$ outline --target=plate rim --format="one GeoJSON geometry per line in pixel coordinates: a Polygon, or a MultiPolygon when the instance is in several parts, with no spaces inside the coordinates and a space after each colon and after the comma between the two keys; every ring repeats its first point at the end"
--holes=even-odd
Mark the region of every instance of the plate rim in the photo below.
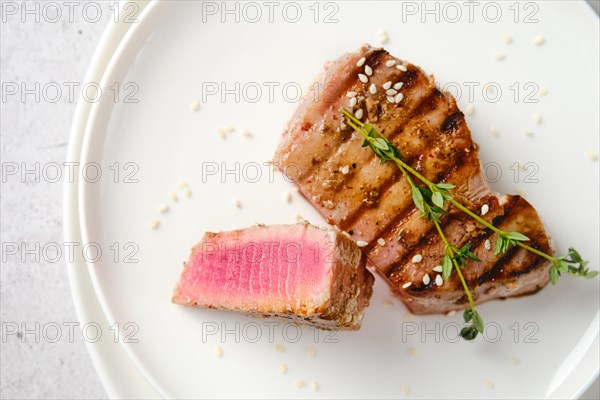
{"type": "MultiPolygon", "coordinates": [[[[102,339],[96,343],[85,341],[85,347],[103,387],[110,398],[161,398],[133,363],[129,356],[120,345],[102,339]]],[[[96,296],[85,261],[76,253],[74,259],[66,261],[68,281],[77,319],[80,324],[99,322],[105,323],[107,319],[96,296]]],[[[106,71],[106,66],[114,54],[116,48],[131,25],[119,20],[118,24],[110,23],[102,33],[84,77],[85,82],[98,82],[106,71]]],[[[62,235],[66,242],[81,242],[78,197],[79,174],[76,174],[72,182],[65,181],[62,194],[63,226],[62,235]]],[[[92,105],[80,96],[72,119],[66,158],[66,162],[80,162],[81,150],[84,132],[89,121],[89,115],[92,105]]],[[[141,11],[150,3],[146,0],[133,0],[141,11]]],[[[123,9],[126,3],[121,2],[119,6],[123,9]]]]}

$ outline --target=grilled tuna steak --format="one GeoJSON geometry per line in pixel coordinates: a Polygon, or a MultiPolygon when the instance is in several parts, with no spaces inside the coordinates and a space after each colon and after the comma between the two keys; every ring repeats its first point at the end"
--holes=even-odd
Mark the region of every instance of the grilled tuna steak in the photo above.
{"type": "MultiPolygon", "coordinates": [[[[422,218],[412,202],[410,187],[393,163],[383,163],[367,148],[361,148],[363,139],[346,124],[340,112],[344,107],[364,122],[368,122],[398,147],[404,160],[431,181],[457,184],[452,193],[455,198],[477,213],[484,207],[490,209],[482,218],[505,230],[522,232],[531,239],[530,245],[547,253],[553,253],[548,236],[534,208],[520,196],[498,197],[490,191],[481,173],[477,146],[473,141],[463,115],[452,96],[437,89],[433,77],[427,76],[419,67],[393,57],[383,49],[364,46],[357,51],[327,64],[317,80],[323,92],[318,99],[304,98],[285,131],[274,158],[284,173],[295,180],[300,191],[328,221],[360,244],[369,261],[391,286],[394,293],[416,314],[437,313],[464,308],[467,300],[457,275],[453,274],[447,282],[441,282],[437,271],[444,253],[444,246],[432,223],[422,218]]],[[[465,215],[452,212],[442,219],[444,234],[459,248],[469,241],[473,245],[472,250],[482,261],[469,261],[463,270],[476,302],[532,293],[547,285],[549,262],[518,247],[511,247],[507,253],[494,256],[493,246],[497,236],[465,215]]]]}
{"type": "Polygon", "coordinates": [[[345,329],[356,330],[360,328],[363,312],[371,297],[374,278],[366,268],[366,258],[352,241],[335,231],[303,223],[295,225],[254,226],[246,229],[219,233],[206,233],[200,243],[194,246],[174,293],[173,302],[177,304],[244,312],[256,316],[272,316],[286,318],[308,323],[324,329],[345,329]]]}

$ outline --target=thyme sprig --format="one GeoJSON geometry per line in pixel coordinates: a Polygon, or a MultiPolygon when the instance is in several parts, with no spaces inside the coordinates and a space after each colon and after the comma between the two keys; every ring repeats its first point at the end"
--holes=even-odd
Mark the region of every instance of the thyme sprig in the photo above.
{"type": "Polygon", "coordinates": [[[456,186],[450,183],[433,183],[409,165],[403,161],[399,149],[380,133],[371,124],[363,123],[344,108],[341,113],[348,119],[348,123],[355,131],[363,136],[364,140],[362,146],[368,147],[379,157],[382,164],[388,161],[395,163],[410,186],[413,203],[421,213],[421,217],[426,218],[434,223],[439,234],[445,245],[445,251],[442,260],[442,273],[445,279],[450,278],[453,269],[457,273],[469,302],[469,307],[463,313],[464,320],[472,324],[461,329],[461,336],[467,340],[471,340],[483,331],[484,324],[482,318],[475,308],[474,300],[462,273],[461,269],[465,267],[467,260],[480,261],[470,250],[471,244],[467,243],[459,249],[449,242],[441,227],[441,217],[447,214],[450,207],[455,207],[498,235],[495,246],[494,255],[506,252],[512,246],[518,246],[546,259],[552,263],[549,273],[551,283],[555,284],[562,273],[590,279],[598,275],[598,271],[591,271],[586,267],[587,263],[574,248],[569,248],[569,252],[565,256],[553,257],[525,243],[531,240],[521,233],[514,231],[503,231],[488,222],[456,200],[450,193],[456,186]],[[417,184],[413,181],[413,177],[422,183],[417,184]]]}

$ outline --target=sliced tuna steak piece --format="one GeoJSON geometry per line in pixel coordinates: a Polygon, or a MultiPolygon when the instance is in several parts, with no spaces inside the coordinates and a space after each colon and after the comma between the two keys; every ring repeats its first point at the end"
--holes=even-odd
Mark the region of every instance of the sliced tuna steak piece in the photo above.
{"type": "Polygon", "coordinates": [[[363,312],[371,297],[374,278],[366,268],[366,258],[353,241],[330,229],[322,229],[306,223],[293,225],[256,226],[229,232],[213,233],[207,232],[199,243],[194,246],[174,293],[173,302],[178,304],[243,312],[258,316],[276,316],[308,323],[324,329],[346,329],[355,330],[360,328],[363,312]]]}
{"type": "MultiPolygon", "coordinates": [[[[316,82],[323,91],[318,99],[308,96],[302,101],[284,133],[274,158],[283,172],[296,181],[300,191],[331,224],[348,233],[352,239],[365,245],[363,249],[370,262],[414,313],[440,313],[463,308],[468,304],[456,272],[446,283],[437,278],[444,247],[432,223],[422,218],[413,203],[409,186],[393,162],[382,164],[369,148],[362,148],[363,138],[342,120],[341,109],[347,109],[363,122],[369,122],[400,150],[403,159],[432,182],[449,182],[457,185],[453,193],[457,200],[478,213],[486,203],[489,210],[483,218],[505,230],[522,232],[531,239],[530,245],[553,255],[548,235],[534,208],[520,196],[498,197],[490,191],[481,173],[477,146],[473,141],[463,115],[452,96],[437,89],[433,78],[425,74],[419,67],[394,57],[383,49],[364,46],[357,51],[327,64],[316,82]]],[[[453,212],[442,220],[444,232],[458,248],[470,241],[481,262],[469,261],[464,272],[476,302],[533,293],[547,284],[549,262],[516,246],[496,257],[493,252],[496,235],[462,214],[453,212]]]]}

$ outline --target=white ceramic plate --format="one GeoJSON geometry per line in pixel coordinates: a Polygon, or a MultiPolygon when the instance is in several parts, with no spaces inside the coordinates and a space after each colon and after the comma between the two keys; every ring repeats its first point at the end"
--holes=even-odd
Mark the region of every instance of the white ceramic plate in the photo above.
{"type": "MultiPolygon", "coordinates": [[[[482,162],[503,174],[492,186],[501,193],[522,190],[541,214],[561,251],[574,244],[594,265],[598,265],[598,166],[585,157],[586,150],[598,148],[598,18],[583,4],[547,2],[520,11],[518,24],[507,3],[499,23],[488,23],[480,12],[471,24],[466,15],[458,23],[438,22],[418,8],[415,16],[405,3],[379,2],[347,2],[320,4],[318,24],[309,3],[300,6],[303,16],[295,24],[292,6],[275,8],[271,24],[263,4],[263,22],[248,22],[257,15],[239,5],[241,22],[222,23],[219,12],[203,20],[203,12],[221,3],[173,2],[155,4],[125,37],[103,79],[104,96],[93,108],[84,140],[82,164],[98,163],[104,172],[99,182],[84,181],[79,190],[83,241],[98,243],[104,251],[101,260],[88,263],[96,292],[109,320],[139,328],[124,347],[155,388],[165,397],[399,397],[408,389],[413,397],[575,397],[598,374],[598,283],[566,279],[534,296],[486,304],[479,308],[489,325],[484,341],[454,343],[460,317],[407,317],[404,307],[396,301],[388,308],[388,289],[379,281],[361,331],[335,334],[335,338],[280,323],[271,332],[269,322],[217,311],[185,309],[170,303],[171,292],[190,248],[206,230],[224,230],[257,222],[272,223],[293,222],[297,213],[318,224],[323,222],[306,202],[296,196],[291,204],[283,202],[282,193],[292,187],[278,175],[271,179],[268,168],[261,168],[262,177],[254,183],[255,165],[270,159],[284,125],[295,108],[293,88],[307,89],[324,62],[375,38],[377,30],[385,27],[390,38],[387,49],[435,73],[441,83],[457,82],[464,92],[458,103],[466,108],[468,82],[479,83],[474,99],[476,111],[468,120],[476,141],[481,145],[482,162]],[[239,82],[241,98],[208,96],[197,114],[189,110],[190,102],[201,99],[209,86],[234,87],[239,82]],[[215,133],[217,128],[231,125],[255,132],[251,140],[235,132],[224,142],[215,133]],[[504,94],[497,103],[486,102],[481,89],[487,82],[497,82],[504,94]],[[548,95],[528,104],[533,85],[547,87],[548,95]],[[536,164],[516,178],[510,167],[516,162],[536,164]],[[294,380],[318,381],[319,391],[294,387],[294,380]],[[194,195],[187,199],[175,184],[186,179],[194,195]],[[122,102],[132,90],[129,82],[137,86],[136,103],[122,102]],[[546,44],[536,47],[530,43],[537,34],[546,36],[546,44]],[[221,177],[223,169],[234,169],[239,161],[239,180],[234,172],[221,177]],[[149,230],[148,224],[154,218],[161,220],[159,230],[149,230]],[[503,33],[511,34],[515,40],[509,45],[500,40],[503,33]],[[165,202],[171,211],[161,216],[156,209],[165,202]],[[122,89],[118,102],[114,102],[114,82],[122,89]],[[501,63],[492,56],[497,50],[507,54],[501,63]],[[309,346],[318,349],[316,358],[306,357],[309,346]],[[531,119],[536,112],[544,118],[538,127],[531,119]],[[524,14],[537,18],[538,23],[523,23],[524,14]],[[488,132],[492,124],[501,132],[497,139],[488,132]],[[284,344],[286,352],[273,352],[273,344],[284,344]],[[279,363],[287,363],[288,374],[279,374],[279,363]],[[169,200],[169,191],[180,195],[176,204],[169,200]],[[215,357],[216,345],[223,347],[223,358],[215,357]],[[259,102],[254,100],[257,86],[263,91],[259,102]],[[524,136],[522,129],[534,130],[533,138],[524,136]],[[242,209],[233,208],[233,199],[241,200],[242,209]],[[322,23],[327,14],[338,23],[322,23]],[[207,173],[215,166],[220,170],[215,176],[207,173]],[[270,99],[269,86],[276,88],[270,99]]],[[[455,18],[441,4],[442,17],[455,18]]]]}

